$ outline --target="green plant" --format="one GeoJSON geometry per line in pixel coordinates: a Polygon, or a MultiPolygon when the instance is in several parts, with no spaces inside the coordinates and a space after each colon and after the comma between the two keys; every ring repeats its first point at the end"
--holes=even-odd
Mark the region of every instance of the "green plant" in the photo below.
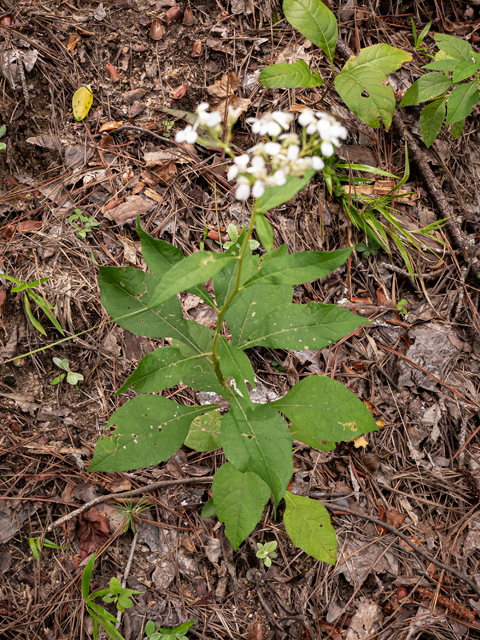
{"type": "Polygon", "coordinates": [[[153,621],[149,620],[146,625],[145,632],[148,640],[187,640],[185,633],[196,621],[189,621],[183,624],[173,628],[165,628],[157,627],[153,621]]]}
{"type": "Polygon", "coordinates": [[[42,544],[41,537],[31,538],[26,538],[28,540],[33,556],[40,562],[40,554],[43,547],[55,549],[67,549],[68,547],[59,546],[47,539],[44,539],[42,544]]]}
{"type": "MultiPolygon", "coordinates": [[[[236,244],[238,240],[241,230],[231,223],[227,228],[227,232],[230,238],[230,241],[228,241],[223,244],[223,249],[227,250],[236,244]]],[[[255,240],[249,240],[249,248],[253,251],[257,249],[261,244],[255,240]]]]}
{"type": "MultiPolygon", "coordinates": [[[[360,50],[359,55],[351,57],[333,80],[336,90],[346,105],[364,122],[371,127],[378,128],[382,119],[388,131],[395,107],[395,96],[392,88],[388,83],[387,74],[394,72],[404,63],[411,60],[411,56],[403,51],[386,44],[376,44],[360,50]]],[[[333,58],[338,38],[338,24],[335,16],[321,0],[284,0],[283,9],[286,20],[311,42],[320,47],[329,59],[333,76],[335,75],[333,58]]],[[[291,64],[283,63],[267,67],[260,73],[259,82],[268,88],[310,88],[322,85],[324,81],[319,72],[310,70],[302,59],[291,64]]]]}
{"type": "Polygon", "coordinates": [[[261,543],[257,543],[258,550],[256,556],[261,559],[263,559],[264,564],[266,567],[270,567],[272,563],[272,559],[276,559],[277,555],[275,551],[277,547],[277,541],[271,541],[264,545],[261,543]]]}
{"type": "MultiPolygon", "coordinates": [[[[2,125],[0,128],[0,138],[2,138],[6,133],[6,125],[2,125]]],[[[6,144],[2,142],[0,142],[0,152],[5,152],[6,150],[6,144]]]]}
{"type": "Polygon", "coordinates": [[[170,137],[171,135],[171,130],[173,127],[175,123],[175,121],[174,121],[165,120],[161,122],[162,127],[163,127],[167,130],[162,133],[166,137],[170,137]]]}
{"type": "Polygon", "coordinates": [[[110,581],[109,588],[97,591],[90,595],[90,583],[97,552],[95,552],[86,566],[82,578],[82,594],[87,613],[92,617],[93,625],[93,636],[94,640],[98,638],[99,625],[103,628],[108,637],[112,640],[124,640],[122,636],[114,625],[118,622],[114,616],[113,616],[101,606],[93,601],[98,597],[103,596],[103,601],[109,603],[114,602],[118,611],[123,612],[125,608],[130,608],[134,605],[130,599],[131,595],[140,593],[139,591],[123,588],[118,578],[112,577],[110,581]]]}
{"type": "Polygon", "coordinates": [[[396,307],[399,311],[399,312],[405,316],[406,316],[408,312],[407,309],[408,302],[406,299],[402,299],[397,303],[396,307]]]}
{"type": "Polygon", "coordinates": [[[75,209],[75,213],[68,217],[68,221],[72,224],[72,228],[77,232],[77,237],[82,238],[86,238],[87,234],[92,231],[92,228],[97,226],[100,224],[94,220],[96,219],[92,216],[88,218],[82,214],[81,209],[75,209]],[[83,224],[77,224],[76,221],[79,221],[83,224]]]}
{"type": "Polygon", "coordinates": [[[411,23],[414,40],[414,46],[416,50],[428,55],[428,54],[425,48],[421,47],[423,41],[431,28],[432,22],[429,22],[423,29],[417,38],[417,33],[413,16],[411,16],[411,23]]]}
{"type": "Polygon", "coordinates": [[[32,290],[50,279],[50,277],[47,277],[27,283],[5,274],[0,273],[0,276],[18,285],[10,290],[12,293],[24,291],[23,299],[27,315],[34,327],[45,336],[46,332],[40,322],[34,316],[30,304],[29,299],[33,300],[41,309],[62,335],[64,335],[63,330],[58,321],[52,313],[54,307],[43,297],[32,290]]]}
{"type": "MultiPolygon", "coordinates": [[[[208,451],[222,447],[227,460],[214,476],[211,499],[202,510],[203,517],[215,513],[226,526],[226,533],[235,551],[261,519],[265,505],[273,495],[275,510],[285,498],[284,525],[294,544],[321,561],[336,563],[336,537],[326,508],[318,502],[286,491],[293,472],[292,448],[293,438],[321,450],[332,450],[336,443],[379,429],[365,405],[343,385],[327,376],[306,376],[283,397],[263,405],[252,402],[247,384],[255,387],[255,375],[245,350],[259,346],[275,349],[322,349],[366,324],[366,320],[338,306],[318,303],[293,304],[293,287],[325,276],[348,260],[352,247],[329,252],[307,251],[289,255],[285,245],[273,250],[274,233],[263,213],[291,199],[321,169],[347,131],[328,116],[322,117],[321,134],[286,134],[294,117],[287,113],[273,113],[249,120],[254,132],[264,136],[268,142],[257,144],[250,154],[235,156],[230,146],[231,131],[238,114],[230,111],[224,142],[219,136],[221,114],[205,112],[208,105],[199,105],[197,122],[177,134],[176,142],[197,142],[199,124],[209,128],[212,140],[234,160],[228,172],[229,180],[236,180],[236,198],[244,202],[252,194],[255,200],[248,227],[242,229],[225,253],[198,251],[185,258],[180,250],[147,234],[136,220],[143,256],[151,274],[131,267],[99,267],[99,283],[103,306],[119,325],[138,335],[172,338],[171,345],[147,354],[117,393],[123,393],[132,386],[139,394],[115,411],[97,443],[89,471],[125,471],[155,465],[170,458],[184,443],[197,450],[208,451]],[[215,331],[184,318],[177,292],[191,291],[218,313],[215,331]],[[194,389],[216,393],[223,399],[215,405],[183,406],[156,393],[174,386],[180,381],[194,389]],[[220,433],[213,424],[195,424],[195,419],[221,408],[229,410],[220,417],[220,433]],[[250,243],[254,229],[265,251],[262,256],[253,255],[250,243]],[[212,277],[215,295],[213,299],[202,285],[212,277]],[[188,437],[192,425],[194,437],[188,437]]],[[[308,113],[310,123],[317,122],[314,113],[308,113]]]]}
{"type": "Polygon", "coordinates": [[[122,523],[122,533],[126,533],[131,528],[132,532],[135,533],[135,523],[137,525],[140,514],[149,509],[148,503],[142,499],[134,506],[133,501],[131,497],[126,505],[116,502],[115,507],[118,512],[123,515],[124,519],[122,523]]]}
{"type": "MultiPolygon", "coordinates": [[[[54,364],[59,368],[67,372],[67,381],[70,385],[75,386],[78,382],[83,381],[84,378],[82,374],[77,373],[71,371],[68,360],[66,359],[61,360],[60,358],[54,357],[53,360],[54,364]]],[[[59,384],[64,378],[66,374],[61,374],[53,379],[50,383],[53,386],[59,384]]]]}
{"type": "Polygon", "coordinates": [[[366,243],[358,243],[355,247],[356,251],[362,254],[362,257],[365,258],[369,257],[370,255],[377,256],[378,252],[381,247],[380,243],[374,238],[368,238],[366,243]]]}
{"type": "Polygon", "coordinates": [[[433,61],[421,68],[432,71],[417,79],[405,94],[399,106],[410,106],[427,102],[420,115],[419,124],[422,137],[427,148],[431,146],[441,130],[444,120],[447,127],[451,125],[450,134],[456,138],[460,137],[466,118],[472,113],[473,107],[480,99],[478,88],[480,81],[480,55],[473,51],[471,44],[460,38],[438,33],[434,35],[438,50],[433,61]]]}

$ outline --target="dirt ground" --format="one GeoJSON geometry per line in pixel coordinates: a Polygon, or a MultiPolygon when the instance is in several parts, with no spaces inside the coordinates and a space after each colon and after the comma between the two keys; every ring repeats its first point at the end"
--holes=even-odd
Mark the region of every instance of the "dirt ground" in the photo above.
{"type": "MultiPolygon", "coordinates": [[[[0,0],[0,125],[7,125],[6,152],[0,155],[0,272],[26,282],[48,278],[37,290],[51,305],[67,340],[40,310],[34,312],[46,335],[32,325],[22,293],[11,293],[12,283],[0,277],[0,638],[78,640],[92,636],[91,619],[85,614],[79,585],[88,556],[98,551],[91,589],[105,588],[113,575],[140,592],[123,615],[121,632],[126,640],[143,639],[146,620],[168,628],[194,619],[189,638],[385,640],[480,638],[480,428],[479,413],[480,330],[478,270],[480,143],[478,107],[457,141],[444,131],[428,151],[419,136],[419,108],[400,109],[391,130],[367,128],[347,110],[333,89],[267,90],[258,83],[258,73],[269,63],[302,58],[329,77],[324,55],[284,21],[280,6],[267,0],[208,0],[179,8],[174,0],[44,1],[0,0]],[[330,509],[340,545],[336,567],[316,561],[294,547],[270,505],[262,521],[235,554],[216,519],[201,519],[200,512],[210,494],[211,477],[223,460],[221,452],[201,454],[184,447],[166,463],[131,473],[87,473],[97,437],[113,412],[134,393],[114,395],[142,357],[164,342],[136,336],[111,323],[100,302],[96,265],[130,265],[145,269],[134,224],[139,211],[144,230],[179,247],[187,254],[198,248],[207,228],[241,225],[246,213],[234,199],[219,152],[197,145],[172,159],[175,132],[186,125],[182,116],[213,95],[206,90],[228,73],[238,79],[234,97],[250,101],[235,130],[234,142],[239,151],[254,144],[244,117],[302,105],[320,107],[346,123],[350,132],[340,156],[403,176],[406,138],[412,166],[406,189],[415,195],[397,207],[405,219],[422,226],[449,215],[453,217],[424,251],[410,252],[416,279],[411,278],[397,249],[366,256],[357,251],[348,266],[317,282],[295,288],[295,302],[336,302],[373,321],[335,346],[316,352],[291,352],[257,348],[249,350],[261,393],[281,396],[302,377],[314,373],[338,379],[366,403],[380,428],[363,448],[347,443],[325,453],[296,442],[291,491],[321,500],[330,509]],[[76,123],[71,106],[73,92],[90,84],[95,99],[88,118],[76,123]],[[84,376],[78,384],[50,384],[61,372],[52,358],[67,359],[71,370],[84,376]],[[257,542],[278,541],[278,557],[268,570],[256,556],[257,542]],[[68,218],[78,209],[96,224],[81,238],[68,218]],[[46,538],[64,549],[43,548],[37,562],[27,539],[46,538]],[[141,488],[156,482],[167,483],[131,498],[109,499],[109,495],[141,488]],[[104,500],[57,526],[57,520],[99,497],[104,500]],[[122,517],[136,508],[135,531],[123,531],[122,517]],[[165,152],[162,161],[147,161],[145,153],[165,152]],[[432,171],[444,201],[433,193],[432,171]],[[404,299],[406,315],[395,306],[404,299]]],[[[399,100],[426,62],[414,51],[410,17],[414,15],[418,31],[431,19],[433,31],[467,38],[479,52],[480,8],[477,3],[397,0],[329,1],[339,21],[341,42],[334,61],[339,70],[350,50],[384,41],[409,52],[414,59],[389,78],[399,100]]],[[[318,177],[299,196],[269,214],[277,246],[286,242],[290,251],[336,249],[365,241],[318,177]]],[[[207,307],[183,294],[185,316],[210,325],[207,307]]],[[[185,405],[198,402],[195,391],[181,385],[162,393],[185,405]]],[[[205,246],[218,252],[212,232],[205,246]]]]}

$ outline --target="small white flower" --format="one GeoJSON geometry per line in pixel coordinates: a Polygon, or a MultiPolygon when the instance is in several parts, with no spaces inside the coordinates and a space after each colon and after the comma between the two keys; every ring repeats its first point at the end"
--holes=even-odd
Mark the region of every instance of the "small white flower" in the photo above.
{"type": "Polygon", "coordinates": [[[312,160],[312,168],[313,168],[318,171],[323,169],[325,165],[322,159],[318,156],[313,156],[311,160],[312,160]]]}
{"type": "Polygon", "coordinates": [[[323,141],[320,148],[321,148],[321,152],[323,156],[330,157],[334,152],[334,148],[333,144],[329,141],[323,141]]]}
{"type": "Polygon", "coordinates": [[[277,186],[283,186],[286,182],[286,175],[284,171],[285,170],[279,169],[274,173],[273,178],[274,181],[277,186]]]}
{"type": "Polygon", "coordinates": [[[293,119],[293,115],[289,113],[283,112],[275,112],[271,114],[273,119],[285,130],[288,130],[293,119]]]}
{"type": "Polygon", "coordinates": [[[265,167],[265,162],[262,156],[256,156],[252,158],[250,167],[247,171],[253,175],[256,176],[264,171],[265,167]]]}
{"type": "Polygon", "coordinates": [[[296,161],[299,155],[300,149],[298,145],[292,145],[288,147],[287,153],[287,157],[289,161],[296,161]]]}
{"type": "Polygon", "coordinates": [[[232,165],[229,169],[227,173],[227,177],[230,182],[232,180],[237,176],[239,169],[237,165],[232,165]]]}
{"type": "Polygon", "coordinates": [[[261,198],[264,193],[265,189],[265,185],[261,180],[257,180],[254,184],[252,190],[252,196],[255,198],[261,198]]]}
{"type": "Polygon", "coordinates": [[[276,112],[274,113],[265,113],[260,119],[252,118],[247,119],[247,121],[252,127],[252,132],[263,136],[267,135],[271,137],[276,138],[284,130],[288,130],[293,117],[292,114],[281,112],[276,112]]]}
{"type": "Polygon", "coordinates": [[[315,117],[313,112],[309,109],[306,109],[301,112],[298,119],[298,124],[299,122],[300,126],[305,127],[315,122],[315,117]]]}
{"type": "Polygon", "coordinates": [[[281,150],[281,145],[277,143],[272,142],[268,142],[264,145],[264,149],[267,154],[271,156],[275,156],[279,154],[281,150]]]}
{"type": "Polygon", "coordinates": [[[249,156],[247,154],[243,154],[238,156],[234,159],[234,164],[229,169],[227,175],[228,180],[232,180],[236,177],[238,173],[243,173],[246,171],[248,164],[250,160],[249,156]]]}
{"type": "Polygon", "coordinates": [[[313,135],[317,130],[317,125],[316,121],[314,122],[313,122],[306,127],[306,133],[309,135],[313,135]]]}
{"type": "Polygon", "coordinates": [[[237,185],[236,194],[236,199],[242,201],[244,201],[248,199],[250,195],[250,187],[249,183],[246,183],[242,182],[237,185]]]}
{"type": "Polygon", "coordinates": [[[242,112],[243,111],[239,108],[236,109],[230,106],[228,108],[228,125],[232,125],[237,121],[240,116],[242,112]]]}
{"type": "Polygon", "coordinates": [[[189,124],[185,129],[180,131],[176,133],[175,139],[177,143],[181,143],[186,142],[190,144],[194,144],[197,140],[198,136],[194,128],[189,124]]]}

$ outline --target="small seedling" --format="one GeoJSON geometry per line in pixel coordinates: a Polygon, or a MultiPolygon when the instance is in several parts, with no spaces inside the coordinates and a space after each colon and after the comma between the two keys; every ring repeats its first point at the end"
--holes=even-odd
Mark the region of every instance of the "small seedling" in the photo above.
{"type": "Polygon", "coordinates": [[[117,619],[102,607],[94,602],[95,597],[103,596],[103,602],[115,602],[118,611],[123,612],[125,608],[129,608],[133,606],[130,595],[141,593],[134,590],[122,588],[119,580],[113,576],[110,581],[110,585],[108,589],[104,589],[90,594],[90,583],[96,556],[95,552],[85,568],[82,579],[82,593],[87,613],[92,617],[93,623],[93,639],[97,640],[98,636],[99,625],[103,628],[107,635],[112,640],[125,640],[114,625],[117,623],[117,619]]]}
{"type": "Polygon", "coordinates": [[[399,311],[399,312],[405,316],[406,316],[408,312],[406,307],[407,307],[408,302],[406,299],[402,299],[397,303],[396,307],[399,311]]]}
{"type": "Polygon", "coordinates": [[[423,29],[417,38],[417,33],[413,16],[411,16],[411,21],[412,29],[414,40],[414,46],[416,50],[426,54],[425,48],[421,47],[423,41],[431,28],[432,22],[429,22],[423,29]]]}
{"type": "Polygon", "coordinates": [[[122,525],[122,533],[126,533],[130,527],[134,534],[135,532],[135,524],[138,524],[140,514],[149,509],[149,504],[145,501],[141,500],[138,504],[134,505],[131,498],[128,503],[125,505],[119,503],[115,503],[115,507],[117,511],[123,514],[124,518],[122,525]]]}
{"type": "Polygon", "coordinates": [[[165,628],[157,627],[153,621],[149,620],[146,625],[145,630],[147,640],[187,640],[185,632],[196,622],[192,620],[173,628],[165,628]]]}
{"type": "MultiPolygon", "coordinates": [[[[231,224],[227,226],[227,232],[231,240],[223,244],[224,248],[227,250],[236,244],[240,236],[240,231],[235,225],[231,224]]],[[[256,250],[261,244],[255,240],[249,240],[249,245],[252,251],[256,250]]]]}
{"type": "Polygon", "coordinates": [[[369,257],[370,255],[375,256],[377,255],[381,245],[372,238],[368,238],[367,243],[361,242],[354,246],[357,252],[361,253],[362,257],[365,258],[369,257]]]}
{"type": "MultiPolygon", "coordinates": [[[[6,133],[6,125],[4,125],[0,127],[0,138],[2,138],[6,133]]],[[[0,152],[5,152],[6,150],[6,144],[1,142],[0,143],[0,152]]]]}
{"type": "Polygon", "coordinates": [[[43,547],[55,549],[67,549],[68,547],[59,546],[47,539],[44,539],[43,544],[40,537],[34,538],[24,538],[28,540],[33,556],[40,562],[40,554],[43,547]]]}
{"type": "MultiPolygon", "coordinates": [[[[84,378],[83,375],[72,371],[70,369],[69,363],[67,359],[62,359],[54,357],[53,360],[54,364],[59,368],[67,372],[66,375],[68,383],[73,386],[77,385],[78,382],[83,381],[84,378]]],[[[65,374],[61,374],[55,378],[49,383],[53,386],[58,384],[65,378],[65,374]]]]}
{"type": "Polygon", "coordinates": [[[170,121],[166,120],[161,122],[162,127],[167,130],[163,132],[164,137],[170,137],[171,135],[170,131],[174,125],[174,121],[170,121]]]}
{"type": "Polygon", "coordinates": [[[285,369],[282,365],[282,364],[275,360],[274,359],[271,363],[271,366],[279,372],[284,372],[285,370],[285,369]]]}
{"type": "Polygon", "coordinates": [[[72,224],[72,228],[77,232],[77,237],[82,238],[86,238],[87,234],[92,231],[92,228],[97,226],[100,224],[95,221],[94,217],[92,216],[88,218],[82,214],[81,209],[75,209],[75,213],[71,215],[67,220],[72,224]],[[76,223],[79,221],[83,224],[81,225],[76,223]]]}
{"type": "Polygon", "coordinates": [[[262,559],[266,567],[270,567],[272,563],[272,559],[276,559],[277,555],[275,551],[277,547],[277,541],[271,541],[264,545],[261,543],[257,543],[258,551],[256,555],[258,558],[262,559]]]}
{"type": "Polygon", "coordinates": [[[10,290],[13,293],[24,291],[24,302],[26,313],[32,324],[41,334],[46,335],[46,332],[40,322],[34,316],[30,306],[29,298],[36,302],[61,334],[64,335],[63,330],[58,321],[52,313],[54,307],[43,297],[32,290],[50,279],[50,277],[47,277],[27,283],[5,274],[0,273],[1,277],[18,285],[10,290]]]}

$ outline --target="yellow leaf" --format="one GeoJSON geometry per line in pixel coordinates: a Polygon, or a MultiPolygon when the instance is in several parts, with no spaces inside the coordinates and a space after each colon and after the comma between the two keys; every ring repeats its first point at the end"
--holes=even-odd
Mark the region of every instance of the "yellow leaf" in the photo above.
{"type": "Polygon", "coordinates": [[[376,421],[375,421],[377,426],[381,429],[385,426],[385,422],[383,417],[376,421]]]}
{"type": "Polygon", "coordinates": [[[367,440],[362,436],[353,439],[355,449],[356,448],[361,448],[361,447],[365,448],[370,445],[369,444],[367,440]]]}
{"type": "Polygon", "coordinates": [[[90,84],[86,87],[80,87],[74,94],[72,99],[72,103],[73,113],[76,120],[79,121],[83,120],[87,115],[92,105],[93,99],[93,95],[92,90],[90,84]]]}

